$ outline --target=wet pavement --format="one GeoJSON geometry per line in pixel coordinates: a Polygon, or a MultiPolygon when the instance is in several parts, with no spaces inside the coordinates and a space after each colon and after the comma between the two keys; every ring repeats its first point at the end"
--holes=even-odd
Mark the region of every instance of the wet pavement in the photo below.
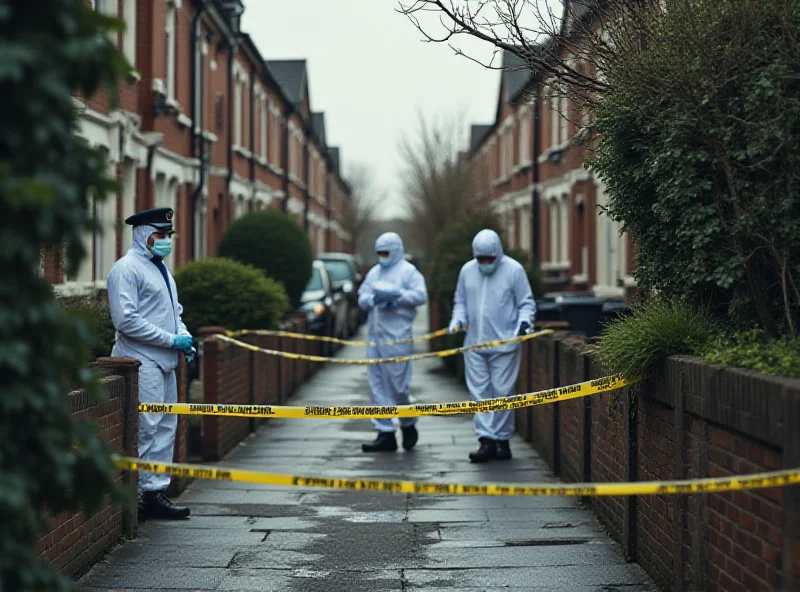
{"type": "MultiPolygon", "coordinates": [[[[178,522],[148,521],[140,526],[138,540],[124,544],[79,581],[80,592],[119,590],[281,590],[336,591],[413,590],[517,591],[640,592],[657,590],[639,566],[625,563],[616,544],[605,535],[590,512],[573,499],[564,497],[458,497],[295,489],[226,482],[194,481],[179,501],[191,507],[191,519],[178,522]]],[[[420,441],[414,451],[364,455],[359,446],[375,436],[369,420],[272,420],[233,451],[220,465],[245,469],[320,476],[479,482],[555,482],[547,466],[525,442],[518,438],[512,443],[513,461],[471,466],[466,455],[477,446],[469,416],[420,419],[420,441]]],[[[366,370],[358,366],[328,366],[297,392],[290,404],[368,405],[366,370]]],[[[412,395],[419,402],[467,400],[466,389],[442,369],[441,360],[415,362],[412,395]]],[[[363,348],[345,348],[338,356],[353,358],[362,356],[363,348]]],[[[418,318],[417,335],[427,330],[423,313],[418,318]]]]}

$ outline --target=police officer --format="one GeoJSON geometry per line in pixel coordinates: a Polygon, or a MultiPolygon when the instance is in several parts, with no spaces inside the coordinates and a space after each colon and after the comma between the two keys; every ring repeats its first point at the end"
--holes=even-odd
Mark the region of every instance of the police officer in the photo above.
{"type": "MultiPolygon", "coordinates": [[[[475,236],[472,244],[474,258],[463,266],[459,275],[452,318],[449,328],[452,333],[467,327],[465,345],[508,339],[527,334],[532,330],[536,309],[530,284],[523,266],[512,258],[504,255],[500,238],[495,231],[484,229],[475,236]]],[[[520,358],[520,343],[515,343],[488,349],[464,352],[467,386],[474,400],[479,401],[513,395],[516,387],[520,358]]],[[[508,460],[512,457],[509,442],[514,432],[513,410],[474,414],[474,427],[480,443],[479,449],[469,455],[470,461],[476,463],[492,460],[508,460]]]]}
{"type": "MultiPolygon", "coordinates": [[[[191,336],[181,319],[182,310],[174,280],[162,260],[171,253],[173,228],[173,209],[158,208],[137,213],[124,221],[133,227],[133,244],[128,253],[114,264],[108,276],[108,294],[111,313],[116,332],[116,340],[112,355],[135,358],[141,362],[139,373],[139,402],[167,404],[177,402],[176,368],[181,354],[190,362],[196,353],[191,336]]],[[[141,460],[155,462],[172,462],[177,419],[175,414],[139,414],[138,450],[141,460]]],[[[191,510],[176,505],[164,494],[171,480],[167,475],[139,473],[139,518],[181,519],[189,516],[191,510]]]]}

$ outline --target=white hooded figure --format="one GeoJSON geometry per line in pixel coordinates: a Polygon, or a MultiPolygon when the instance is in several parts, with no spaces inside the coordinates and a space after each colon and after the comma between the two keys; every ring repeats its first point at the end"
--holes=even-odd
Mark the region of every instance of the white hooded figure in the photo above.
{"type": "MultiPolygon", "coordinates": [[[[166,404],[177,402],[177,388],[175,370],[179,364],[179,355],[184,354],[190,362],[195,352],[192,338],[181,318],[182,311],[174,279],[162,261],[171,252],[172,212],[171,208],[160,208],[135,214],[125,221],[133,227],[133,244],[128,253],[115,263],[108,275],[108,295],[111,314],[116,331],[116,341],[112,352],[113,356],[134,358],[140,361],[138,398],[141,403],[166,404]]],[[[138,418],[138,452],[141,460],[154,462],[172,462],[177,422],[177,415],[141,413],[138,418]]],[[[190,509],[176,506],[164,495],[171,478],[166,475],[139,473],[139,513],[142,518],[186,518],[190,509]]]]}
{"type": "MultiPolygon", "coordinates": [[[[416,309],[427,302],[427,288],[422,274],[410,263],[404,259],[404,249],[401,237],[395,233],[384,233],[376,240],[375,249],[379,263],[369,271],[359,290],[359,306],[369,311],[369,339],[379,345],[369,346],[368,355],[371,359],[405,356],[412,354],[413,344],[380,345],[387,342],[411,338],[413,323],[417,313],[416,309]]],[[[378,406],[393,406],[409,403],[412,368],[410,362],[374,365],[368,366],[368,379],[372,404],[378,406]]],[[[396,451],[397,447],[395,435],[395,425],[392,419],[372,419],[378,433],[375,442],[362,445],[363,452],[396,451]]],[[[403,434],[403,447],[409,451],[417,442],[416,418],[401,418],[400,423],[403,434]]]]}
{"type": "MultiPolygon", "coordinates": [[[[473,239],[473,259],[466,263],[460,270],[450,328],[451,333],[467,328],[465,346],[497,340],[508,340],[532,331],[536,308],[527,274],[520,263],[504,254],[499,236],[493,230],[483,229],[473,239]]],[[[520,358],[520,343],[516,343],[483,350],[464,352],[467,386],[474,400],[478,401],[514,395],[517,382],[520,358]]],[[[470,454],[471,462],[484,462],[488,460],[506,460],[511,458],[509,442],[514,433],[513,410],[475,414],[474,427],[480,443],[479,451],[470,454]]]]}

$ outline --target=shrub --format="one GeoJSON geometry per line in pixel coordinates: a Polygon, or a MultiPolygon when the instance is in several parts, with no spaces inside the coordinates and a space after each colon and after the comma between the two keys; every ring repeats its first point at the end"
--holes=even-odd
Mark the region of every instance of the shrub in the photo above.
{"type": "Polygon", "coordinates": [[[98,357],[105,357],[110,356],[115,340],[115,330],[108,305],[104,299],[99,300],[91,297],[66,297],[57,299],[70,317],[84,323],[89,330],[91,336],[89,361],[93,361],[98,357]]]}
{"type": "Polygon", "coordinates": [[[614,320],[607,325],[598,342],[598,357],[605,371],[612,374],[621,374],[630,379],[646,377],[664,360],[671,355],[696,355],[702,353],[721,333],[719,324],[708,312],[696,309],[685,303],[656,299],[645,305],[635,309],[632,315],[614,320]]]}
{"type": "Polygon", "coordinates": [[[641,290],[708,306],[716,315],[744,328],[756,324],[768,332],[782,331],[794,336],[800,317],[800,234],[796,231],[800,210],[800,143],[796,139],[800,124],[800,37],[786,32],[800,30],[800,0],[695,0],[674,3],[651,29],[640,51],[625,53],[607,74],[609,88],[595,112],[596,129],[602,139],[591,166],[608,185],[608,214],[625,224],[637,246],[638,264],[635,276],[641,290]]]}
{"type": "Polygon", "coordinates": [[[265,275],[283,284],[291,304],[297,304],[311,276],[313,261],[312,248],[308,237],[305,232],[293,218],[277,210],[267,210],[250,214],[239,219],[229,228],[219,246],[219,256],[229,258],[255,267],[263,271],[265,275]]]}
{"type": "Polygon", "coordinates": [[[230,330],[249,329],[269,329],[275,327],[288,308],[288,299],[282,285],[266,276],[258,269],[229,259],[219,258],[191,262],[180,269],[175,275],[179,298],[184,310],[182,318],[188,329],[194,333],[201,326],[221,325],[230,330]]]}
{"type": "Polygon", "coordinates": [[[75,589],[71,581],[37,559],[36,544],[49,516],[81,510],[89,517],[110,499],[119,503],[125,497],[108,446],[97,434],[97,425],[79,421],[71,414],[70,390],[85,389],[93,398],[100,394],[86,366],[88,331],[84,324],[70,318],[57,303],[52,289],[38,274],[41,251],[60,251],[65,247],[67,273],[74,273],[85,255],[85,233],[90,230],[90,206],[93,196],[101,200],[118,189],[107,176],[108,164],[102,152],[91,148],[78,137],[74,96],[91,97],[101,86],[111,89],[107,96],[113,106],[115,82],[128,69],[111,40],[122,28],[83,2],[33,2],[3,2],[0,6],[0,42],[3,48],[0,75],[4,96],[0,140],[0,232],[3,238],[0,253],[0,311],[0,374],[2,381],[0,408],[0,590],[58,592],[75,589]]]}
{"type": "Polygon", "coordinates": [[[785,338],[771,338],[758,328],[746,332],[723,336],[710,345],[704,356],[710,362],[727,366],[752,369],[765,374],[796,378],[800,378],[800,340],[785,338]]]}

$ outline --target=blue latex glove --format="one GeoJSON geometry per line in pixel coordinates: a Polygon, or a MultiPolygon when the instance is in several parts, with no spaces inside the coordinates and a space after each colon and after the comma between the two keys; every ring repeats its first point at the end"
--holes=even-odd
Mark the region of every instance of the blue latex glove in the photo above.
{"type": "Polygon", "coordinates": [[[374,294],[375,303],[380,304],[392,301],[393,300],[392,296],[382,291],[375,291],[374,294]]]}
{"type": "Polygon", "coordinates": [[[457,320],[453,320],[450,322],[449,329],[449,333],[454,334],[452,333],[457,333],[463,331],[464,327],[461,321],[457,320]]]}
{"type": "Polygon", "coordinates": [[[519,325],[517,332],[517,336],[524,336],[530,334],[532,328],[530,323],[527,321],[522,321],[519,325]]]}
{"type": "Polygon", "coordinates": [[[380,303],[378,306],[381,310],[388,310],[393,309],[398,307],[398,305],[395,298],[390,300],[386,300],[380,303]]]}
{"type": "Polygon", "coordinates": [[[193,349],[193,340],[191,336],[185,335],[177,335],[173,336],[171,345],[173,349],[175,349],[184,353],[190,353],[193,349]]]}

